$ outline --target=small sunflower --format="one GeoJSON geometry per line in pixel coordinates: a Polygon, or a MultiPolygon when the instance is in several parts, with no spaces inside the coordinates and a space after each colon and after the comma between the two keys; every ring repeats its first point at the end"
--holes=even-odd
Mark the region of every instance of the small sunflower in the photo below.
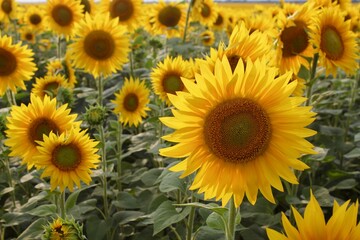
{"type": "Polygon", "coordinates": [[[15,0],[0,0],[0,21],[7,23],[12,19],[15,19],[16,17],[17,9],[16,11],[17,5],[15,0]]]}
{"type": "Polygon", "coordinates": [[[52,98],[57,96],[57,91],[58,93],[59,88],[64,87],[62,88],[67,88],[68,86],[67,82],[64,76],[60,74],[56,74],[58,75],[48,75],[42,78],[36,78],[36,82],[37,83],[33,84],[32,90],[31,92],[35,95],[43,99],[46,94],[52,98]]]}
{"type": "Polygon", "coordinates": [[[83,131],[79,131],[79,129],[73,129],[69,131],[64,132],[59,135],[52,132],[48,136],[44,135],[42,142],[38,142],[39,146],[37,147],[39,154],[33,158],[36,166],[44,170],[40,178],[50,177],[50,183],[52,191],[58,187],[62,193],[66,187],[72,192],[74,189],[74,182],[79,189],[81,187],[80,180],[89,185],[92,180],[90,174],[92,173],[91,169],[95,169],[100,161],[97,148],[98,142],[93,140],[83,131]]]}
{"type": "Polygon", "coordinates": [[[153,22],[150,22],[152,30],[153,35],[160,34],[166,34],[167,38],[178,37],[182,35],[185,24],[186,15],[185,10],[185,5],[182,3],[169,2],[165,3],[164,1],[160,0],[152,9],[152,11],[149,16],[149,19],[153,22]]]}
{"type": "Polygon", "coordinates": [[[142,119],[147,116],[146,111],[151,110],[147,106],[149,99],[150,91],[146,88],[145,84],[138,79],[133,80],[131,77],[128,81],[127,78],[122,88],[119,93],[115,94],[116,99],[112,101],[115,105],[114,113],[119,115],[119,122],[126,124],[133,125],[136,127],[141,123],[142,119]]]}
{"type": "Polygon", "coordinates": [[[212,46],[214,44],[215,40],[215,35],[213,31],[209,30],[207,30],[203,31],[200,35],[200,37],[201,43],[205,46],[212,46]]]}
{"type": "Polygon", "coordinates": [[[36,37],[35,33],[33,29],[28,27],[22,27],[19,32],[20,32],[21,41],[22,40],[26,42],[34,44],[36,41],[36,37]]]}
{"type": "Polygon", "coordinates": [[[334,202],[332,214],[327,222],[325,222],[325,217],[319,204],[313,194],[311,192],[310,200],[305,209],[303,218],[298,211],[293,207],[292,208],[297,227],[293,226],[284,213],[282,213],[282,223],[286,234],[281,233],[269,228],[265,229],[270,240],[283,240],[306,239],[316,239],[320,240],[325,239],[339,239],[346,240],[344,239],[352,240],[359,239],[360,235],[360,224],[357,224],[357,217],[359,205],[357,201],[355,204],[350,204],[350,199],[340,206],[335,200],[334,202]]]}
{"type": "Polygon", "coordinates": [[[171,104],[168,97],[168,94],[176,94],[177,91],[186,91],[185,85],[183,83],[182,78],[189,78],[193,76],[192,69],[189,64],[189,62],[184,61],[181,56],[174,58],[167,56],[163,61],[158,63],[157,67],[152,70],[151,75],[151,80],[154,91],[156,95],[159,95],[160,99],[164,101],[169,105],[171,104]]]}
{"type": "Polygon", "coordinates": [[[218,7],[217,9],[217,13],[218,13],[217,17],[212,26],[212,29],[220,31],[226,30],[227,28],[228,22],[228,18],[227,14],[226,9],[218,7]]]}
{"type": "Polygon", "coordinates": [[[203,25],[210,27],[216,22],[218,15],[217,9],[213,0],[203,0],[201,5],[198,7],[193,9],[192,12],[192,18],[196,21],[198,21],[203,25]]]}
{"type": "Polygon", "coordinates": [[[205,193],[204,198],[208,199],[215,198],[222,201],[223,207],[233,196],[235,205],[239,206],[243,200],[245,193],[250,203],[255,204],[259,190],[266,199],[273,203],[275,202],[272,192],[271,186],[283,192],[280,177],[293,184],[298,184],[295,173],[290,169],[303,170],[309,167],[298,159],[302,154],[314,153],[312,144],[303,138],[315,135],[315,131],[305,128],[309,124],[314,121],[314,113],[310,112],[311,107],[301,105],[306,98],[289,97],[296,87],[295,83],[288,84],[291,74],[287,73],[276,78],[279,69],[267,67],[265,59],[253,61],[248,60],[245,69],[243,61],[239,60],[234,72],[226,56],[216,60],[214,72],[210,71],[205,62],[200,64],[201,73],[196,75],[196,83],[183,79],[184,84],[190,93],[180,92],[176,95],[169,95],[170,101],[177,108],[173,110],[174,117],[164,117],[160,119],[167,126],[176,130],[172,133],[162,138],[178,144],[160,150],[161,155],[172,158],[186,158],[169,169],[173,171],[184,171],[181,178],[198,171],[189,190],[199,189],[199,193],[205,193]]]}
{"type": "Polygon", "coordinates": [[[70,59],[69,54],[65,54],[67,55],[62,59],[54,59],[50,60],[46,67],[47,71],[47,75],[56,75],[60,73],[60,74],[64,75],[64,76],[67,81],[68,85],[70,88],[74,88],[77,81],[74,69],[71,63],[70,59]]]}
{"type": "Polygon", "coordinates": [[[42,240],[86,240],[86,238],[83,234],[83,226],[82,226],[77,223],[72,219],[71,220],[59,218],[52,220],[54,221],[50,223],[46,226],[44,228],[45,231],[42,237],[42,240]]]}
{"type": "Polygon", "coordinates": [[[319,65],[325,67],[327,75],[331,74],[335,76],[337,72],[338,67],[345,71],[348,74],[354,74],[359,67],[357,60],[359,57],[359,49],[356,40],[356,36],[350,29],[350,21],[344,21],[344,17],[338,7],[331,7],[327,8],[323,8],[312,30],[312,42],[316,47],[319,52],[319,65]]]}
{"type": "Polygon", "coordinates": [[[15,87],[19,87],[25,91],[26,87],[23,81],[29,81],[32,77],[37,69],[35,64],[33,61],[33,53],[31,49],[28,49],[26,45],[22,46],[20,42],[15,45],[12,44],[12,38],[7,36],[2,36],[0,39],[0,95],[4,94],[8,88],[15,92],[17,91],[15,87]]]}
{"type": "Polygon", "coordinates": [[[133,31],[134,30],[138,27],[140,18],[142,15],[142,1],[140,0],[103,0],[101,4],[101,9],[103,13],[110,13],[110,17],[113,18],[119,17],[119,24],[127,27],[129,31],[133,31]]]}
{"type": "Polygon", "coordinates": [[[26,12],[24,18],[24,22],[25,24],[33,29],[38,30],[42,30],[44,27],[44,14],[43,9],[37,6],[30,6],[26,12]]]}
{"type": "Polygon", "coordinates": [[[80,4],[80,0],[48,0],[46,10],[45,21],[48,25],[50,29],[60,35],[63,35],[67,37],[71,37],[74,33],[74,27],[83,17],[82,11],[84,7],[80,4]]]}
{"type": "Polygon", "coordinates": [[[109,14],[99,14],[92,18],[89,14],[86,14],[84,19],[80,23],[77,30],[78,35],[74,40],[75,42],[69,46],[71,56],[74,61],[74,65],[79,68],[83,68],[97,77],[101,74],[107,76],[117,71],[122,69],[122,65],[128,60],[128,54],[130,50],[130,46],[129,37],[126,33],[126,29],[122,26],[118,26],[118,18],[110,19],[109,14]]]}
{"type": "Polygon", "coordinates": [[[30,102],[27,106],[23,104],[20,106],[12,106],[11,114],[7,119],[8,121],[7,126],[8,130],[6,131],[7,139],[5,143],[11,150],[10,156],[18,156],[22,157],[22,164],[27,164],[29,170],[34,164],[33,156],[38,153],[37,147],[38,145],[38,141],[43,141],[43,136],[49,134],[51,131],[58,134],[71,129],[80,127],[80,122],[75,122],[77,115],[75,114],[70,114],[70,109],[67,109],[67,105],[63,105],[58,108],[56,106],[57,102],[55,98],[51,100],[49,96],[45,96],[43,99],[35,95],[31,95],[30,102]]]}

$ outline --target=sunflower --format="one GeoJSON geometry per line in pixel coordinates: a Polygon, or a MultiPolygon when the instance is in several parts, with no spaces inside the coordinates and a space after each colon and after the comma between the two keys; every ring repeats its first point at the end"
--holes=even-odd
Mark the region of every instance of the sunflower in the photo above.
{"type": "Polygon", "coordinates": [[[233,72],[228,59],[225,55],[221,60],[217,58],[214,72],[209,71],[209,67],[204,63],[200,64],[201,73],[196,75],[196,84],[183,78],[183,82],[190,93],[179,92],[175,95],[169,95],[171,103],[177,108],[173,110],[174,117],[164,117],[160,119],[167,126],[176,129],[173,133],[163,137],[166,141],[177,142],[174,146],[160,149],[160,154],[167,157],[176,158],[187,158],[169,169],[173,171],[184,171],[181,178],[198,171],[189,190],[199,189],[199,193],[205,193],[204,199],[216,198],[216,200],[222,199],[223,207],[232,196],[236,207],[240,205],[245,194],[250,203],[255,204],[259,190],[265,198],[274,203],[271,186],[283,192],[280,177],[293,184],[298,184],[295,173],[290,169],[303,170],[309,167],[298,159],[302,154],[309,153],[313,154],[312,145],[303,138],[316,134],[314,131],[304,127],[314,121],[314,113],[310,112],[311,107],[300,106],[306,98],[289,97],[296,87],[295,83],[288,84],[291,74],[287,73],[276,78],[279,69],[267,67],[265,59],[252,62],[249,58],[245,68],[241,58],[233,72]]]}
{"type": "Polygon", "coordinates": [[[26,45],[22,46],[20,42],[15,45],[12,44],[12,38],[7,36],[2,36],[0,39],[0,95],[3,95],[9,87],[13,92],[16,92],[16,87],[19,87],[25,91],[26,87],[23,81],[29,81],[32,77],[37,69],[35,64],[33,62],[33,53],[31,49],[28,49],[26,45]]]}
{"type": "Polygon", "coordinates": [[[212,46],[214,44],[215,40],[215,36],[214,32],[209,30],[207,30],[203,31],[200,35],[200,37],[201,43],[205,46],[212,46]]]}
{"type": "Polygon", "coordinates": [[[310,42],[310,34],[309,36],[310,26],[314,23],[315,12],[313,8],[310,4],[303,4],[301,8],[291,17],[285,18],[282,14],[283,18],[278,21],[279,25],[281,29],[280,33],[278,37],[276,59],[281,72],[292,71],[297,74],[301,66],[302,65],[309,70],[310,64],[307,58],[312,58],[315,52],[311,43],[310,42]]]}
{"type": "Polygon", "coordinates": [[[59,218],[55,219],[50,223],[46,226],[44,228],[45,231],[42,237],[43,240],[66,240],[64,239],[71,240],[84,240],[86,239],[84,235],[83,234],[83,227],[81,226],[72,219],[71,220],[59,218]]]}
{"type": "Polygon", "coordinates": [[[58,58],[50,60],[46,67],[47,71],[47,75],[50,75],[63,74],[70,88],[74,88],[77,81],[74,69],[70,61],[69,53],[68,55],[67,53],[63,59],[58,59],[58,58]]]}
{"type": "Polygon", "coordinates": [[[154,35],[159,34],[166,34],[167,38],[178,37],[182,35],[185,24],[186,16],[185,11],[185,7],[184,3],[180,3],[170,2],[165,3],[165,2],[161,0],[151,9],[153,10],[149,13],[149,17],[152,31],[151,31],[154,35]]]}
{"type": "Polygon", "coordinates": [[[19,156],[23,158],[22,164],[27,164],[29,170],[34,164],[33,156],[38,153],[37,147],[38,145],[38,141],[43,141],[43,136],[49,134],[51,131],[59,134],[67,130],[80,127],[80,122],[74,122],[77,116],[76,114],[70,114],[70,109],[67,109],[67,105],[63,105],[57,109],[56,106],[57,102],[55,98],[51,99],[47,95],[43,99],[32,94],[30,98],[30,102],[27,106],[23,104],[20,106],[12,106],[11,114],[7,119],[8,121],[7,126],[8,130],[6,132],[8,139],[4,142],[11,150],[10,156],[19,156]]]}
{"type": "Polygon", "coordinates": [[[275,18],[271,17],[269,12],[269,14],[257,15],[251,15],[244,17],[243,21],[245,22],[245,26],[249,29],[251,33],[257,30],[264,34],[268,35],[268,40],[269,44],[273,44],[274,39],[278,36],[278,32],[275,27],[275,18]]]}
{"type": "Polygon", "coordinates": [[[36,37],[35,33],[33,29],[28,27],[22,27],[20,30],[20,35],[22,40],[26,42],[34,44],[36,41],[36,37]]]}
{"type": "Polygon", "coordinates": [[[43,9],[37,6],[30,6],[26,12],[24,18],[24,23],[30,27],[36,30],[42,30],[44,27],[44,14],[43,9]]]}
{"type": "Polygon", "coordinates": [[[39,146],[37,147],[39,154],[33,158],[36,166],[44,170],[40,178],[50,177],[50,183],[52,191],[59,186],[61,192],[63,192],[67,186],[71,192],[74,190],[74,182],[80,189],[80,180],[89,185],[91,181],[91,169],[96,168],[98,163],[100,162],[97,148],[98,142],[91,139],[85,131],[79,131],[79,129],[74,129],[64,132],[59,135],[52,132],[47,137],[45,134],[42,142],[38,142],[39,146]]]}
{"type": "Polygon", "coordinates": [[[75,42],[69,46],[71,56],[74,61],[74,65],[79,68],[83,68],[97,77],[101,74],[107,76],[117,71],[122,69],[122,65],[128,60],[128,54],[130,50],[129,38],[124,27],[118,26],[118,18],[110,19],[109,14],[99,14],[92,18],[89,14],[86,14],[84,19],[80,23],[77,30],[78,36],[74,40],[75,42]]]}
{"type": "Polygon", "coordinates": [[[96,3],[95,5],[94,0],[80,0],[80,3],[83,7],[83,11],[82,9],[83,14],[86,14],[87,13],[91,15],[95,15],[96,11],[96,3]]]}
{"type": "Polygon", "coordinates": [[[36,83],[34,84],[31,92],[35,95],[43,99],[46,94],[52,98],[57,96],[57,92],[61,87],[65,88],[69,87],[68,86],[67,82],[64,76],[60,74],[56,74],[58,75],[48,75],[42,78],[36,78],[36,83]]]}
{"type": "Polygon", "coordinates": [[[15,0],[0,0],[0,21],[7,23],[12,19],[15,19],[16,17],[16,9],[17,5],[15,0]]]}
{"type": "Polygon", "coordinates": [[[119,115],[119,122],[126,124],[133,125],[136,127],[141,123],[142,119],[147,116],[146,111],[151,110],[147,106],[149,99],[150,91],[146,88],[145,84],[138,79],[134,79],[130,78],[131,79],[126,79],[124,84],[122,88],[119,93],[115,94],[116,99],[112,101],[115,105],[114,113],[119,115]]]}
{"type": "Polygon", "coordinates": [[[213,29],[216,30],[221,31],[226,29],[227,28],[228,20],[227,14],[225,9],[223,8],[218,7],[217,10],[217,17],[212,26],[213,29]]]}
{"type": "Polygon", "coordinates": [[[103,0],[101,4],[101,11],[104,13],[110,13],[110,17],[113,18],[119,18],[119,24],[127,27],[129,31],[133,31],[134,30],[138,27],[139,23],[139,18],[141,17],[142,13],[142,1],[140,0],[103,0]]]}
{"type": "Polygon", "coordinates": [[[282,240],[305,239],[343,239],[354,240],[360,238],[360,224],[357,224],[358,202],[354,204],[349,204],[350,200],[346,201],[343,205],[339,205],[335,200],[334,203],[332,215],[326,223],[324,215],[320,206],[313,194],[311,192],[310,200],[305,209],[304,216],[303,218],[298,211],[293,207],[292,208],[297,227],[297,228],[292,225],[284,213],[282,213],[282,222],[286,235],[269,228],[265,229],[270,240],[282,240]]]}
{"type": "Polygon", "coordinates": [[[49,0],[47,3],[45,21],[48,25],[50,29],[51,29],[59,35],[63,35],[67,37],[74,35],[74,27],[83,17],[82,11],[84,7],[81,5],[79,0],[49,0]]]}
{"type": "Polygon", "coordinates": [[[169,105],[171,104],[168,97],[168,94],[176,94],[177,91],[186,91],[185,85],[183,83],[182,78],[190,78],[193,76],[192,69],[188,62],[184,61],[181,56],[173,58],[167,56],[163,61],[158,63],[156,69],[155,67],[151,73],[151,80],[153,89],[156,95],[159,95],[160,99],[164,101],[169,105]]]}
{"type": "Polygon", "coordinates": [[[198,7],[193,9],[192,12],[192,17],[195,21],[199,21],[202,24],[209,27],[214,26],[212,25],[216,22],[218,15],[217,9],[213,0],[203,0],[201,5],[198,7]]]}
{"type": "Polygon", "coordinates": [[[323,8],[312,30],[312,43],[315,45],[319,52],[319,65],[325,67],[327,75],[331,74],[335,76],[337,72],[338,67],[345,71],[346,74],[354,74],[359,67],[357,62],[359,51],[356,41],[356,36],[350,29],[350,21],[344,21],[344,17],[338,7],[331,7],[327,8],[323,8]]]}

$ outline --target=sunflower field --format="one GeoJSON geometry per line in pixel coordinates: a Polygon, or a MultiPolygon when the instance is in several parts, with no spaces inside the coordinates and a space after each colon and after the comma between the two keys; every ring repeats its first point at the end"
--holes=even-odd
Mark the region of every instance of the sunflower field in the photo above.
{"type": "Polygon", "coordinates": [[[360,240],[359,198],[360,192],[360,3],[349,0],[311,0],[295,3],[281,1],[264,3],[218,2],[211,0],[168,1],[144,2],[140,0],[48,0],[41,3],[29,3],[13,0],[0,0],[0,239],[38,240],[273,240],[360,240]]]}

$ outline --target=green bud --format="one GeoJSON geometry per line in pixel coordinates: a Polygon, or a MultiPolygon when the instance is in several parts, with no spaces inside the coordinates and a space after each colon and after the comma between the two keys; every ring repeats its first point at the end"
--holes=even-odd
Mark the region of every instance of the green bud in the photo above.
{"type": "Polygon", "coordinates": [[[106,116],[106,110],[104,107],[100,106],[91,106],[90,108],[86,110],[85,116],[85,120],[90,124],[88,125],[94,126],[102,124],[105,120],[106,116]]]}
{"type": "Polygon", "coordinates": [[[46,226],[44,226],[45,230],[45,232],[42,237],[43,240],[86,240],[86,238],[83,234],[83,226],[78,223],[76,223],[74,219],[63,219],[59,217],[58,218],[53,220],[54,221],[50,223],[46,226]]]}

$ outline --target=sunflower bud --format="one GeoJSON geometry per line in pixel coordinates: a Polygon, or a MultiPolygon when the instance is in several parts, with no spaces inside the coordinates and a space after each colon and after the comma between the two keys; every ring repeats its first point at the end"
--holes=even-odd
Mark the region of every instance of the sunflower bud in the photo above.
{"type": "Polygon", "coordinates": [[[74,219],[68,220],[70,219],[63,219],[59,217],[52,222],[45,226],[45,232],[42,237],[43,240],[85,240],[86,238],[83,234],[83,226],[78,223],[76,223],[74,219]]]}
{"type": "Polygon", "coordinates": [[[105,120],[106,116],[106,110],[104,107],[100,106],[92,106],[88,109],[87,110],[85,116],[85,120],[92,126],[98,125],[102,124],[105,120]]]}

